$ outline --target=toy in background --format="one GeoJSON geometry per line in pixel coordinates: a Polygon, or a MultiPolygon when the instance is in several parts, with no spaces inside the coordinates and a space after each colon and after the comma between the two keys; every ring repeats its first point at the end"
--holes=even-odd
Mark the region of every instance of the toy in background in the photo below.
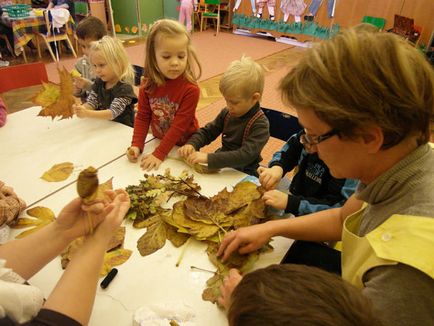
{"type": "Polygon", "coordinates": [[[283,22],[287,22],[290,15],[293,15],[294,17],[295,22],[301,22],[301,16],[304,12],[307,6],[304,1],[305,0],[281,0],[280,6],[281,10],[284,14],[283,22]]]}
{"type": "MultiPolygon", "coordinates": [[[[250,0],[251,4],[252,12],[253,15],[256,15],[256,9],[255,0],[250,0]]],[[[234,12],[238,10],[240,6],[242,0],[237,0],[234,6],[233,10],[234,12]]]]}
{"type": "Polygon", "coordinates": [[[275,7],[276,1],[274,0],[257,0],[257,3],[258,7],[256,17],[261,18],[262,18],[263,12],[263,8],[267,5],[269,15],[269,19],[272,21],[274,21],[275,17],[275,7]]]}
{"type": "Polygon", "coordinates": [[[193,9],[198,7],[198,0],[180,0],[179,23],[184,24],[186,21],[186,28],[189,33],[191,33],[192,29],[192,19],[193,9]]]}

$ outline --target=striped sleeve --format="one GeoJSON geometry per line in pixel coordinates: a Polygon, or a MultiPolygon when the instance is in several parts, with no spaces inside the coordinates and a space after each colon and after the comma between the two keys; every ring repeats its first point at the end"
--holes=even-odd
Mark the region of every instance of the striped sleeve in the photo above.
{"type": "Polygon", "coordinates": [[[113,119],[114,119],[123,113],[126,108],[132,101],[132,99],[128,97],[118,97],[114,99],[110,105],[109,109],[112,113],[112,115],[113,119]]]}

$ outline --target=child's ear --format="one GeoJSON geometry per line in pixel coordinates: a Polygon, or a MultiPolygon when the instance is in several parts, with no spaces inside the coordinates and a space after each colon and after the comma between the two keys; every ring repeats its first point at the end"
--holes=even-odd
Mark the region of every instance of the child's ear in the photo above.
{"type": "Polygon", "coordinates": [[[260,100],[261,96],[262,95],[258,92],[255,92],[252,97],[252,99],[256,102],[260,100]]]}

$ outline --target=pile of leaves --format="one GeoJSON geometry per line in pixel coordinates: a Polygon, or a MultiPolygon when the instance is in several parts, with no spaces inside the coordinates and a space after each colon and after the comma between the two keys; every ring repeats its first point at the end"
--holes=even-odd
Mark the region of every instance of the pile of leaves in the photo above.
{"type": "Polygon", "coordinates": [[[180,176],[175,177],[170,174],[170,169],[166,169],[164,175],[152,175],[144,174],[146,179],[140,181],[139,185],[131,185],[126,188],[127,193],[129,194],[131,205],[126,217],[134,222],[133,226],[137,228],[141,228],[145,227],[143,223],[152,216],[162,214],[168,210],[161,207],[171,198],[178,196],[185,196],[189,197],[198,195],[201,188],[199,185],[193,182],[194,176],[183,170],[180,176]]]}
{"type": "Polygon", "coordinates": [[[64,67],[62,70],[58,69],[60,80],[60,84],[56,84],[51,82],[47,83],[43,83],[43,90],[33,98],[33,102],[38,105],[42,106],[42,109],[37,116],[49,116],[53,119],[57,116],[61,116],[61,119],[70,118],[73,116],[73,110],[72,106],[75,102],[75,99],[73,95],[73,83],[72,76],[64,67]]]}
{"type": "Polygon", "coordinates": [[[257,260],[260,252],[271,249],[268,245],[259,251],[246,255],[235,253],[224,263],[216,257],[218,246],[226,233],[237,228],[254,224],[265,218],[265,205],[262,198],[263,189],[250,182],[241,182],[235,186],[232,193],[225,188],[216,195],[210,198],[202,196],[191,196],[174,204],[172,211],[165,210],[140,224],[140,227],[146,227],[148,231],[138,240],[137,247],[142,256],[149,255],[163,247],[168,239],[177,248],[185,243],[190,237],[208,243],[207,253],[211,261],[217,268],[214,276],[207,281],[207,286],[202,295],[203,299],[215,303],[220,294],[220,286],[231,268],[236,268],[243,272],[249,271],[257,260]]]}

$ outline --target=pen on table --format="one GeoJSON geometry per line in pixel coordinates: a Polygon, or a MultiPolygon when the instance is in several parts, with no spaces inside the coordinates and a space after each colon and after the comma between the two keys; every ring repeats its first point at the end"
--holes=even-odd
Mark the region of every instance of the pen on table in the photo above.
{"type": "Polygon", "coordinates": [[[117,275],[118,271],[116,268],[112,268],[111,270],[103,280],[100,285],[102,289],[106,289],[111,282],[114,278],[117,275]]]}

